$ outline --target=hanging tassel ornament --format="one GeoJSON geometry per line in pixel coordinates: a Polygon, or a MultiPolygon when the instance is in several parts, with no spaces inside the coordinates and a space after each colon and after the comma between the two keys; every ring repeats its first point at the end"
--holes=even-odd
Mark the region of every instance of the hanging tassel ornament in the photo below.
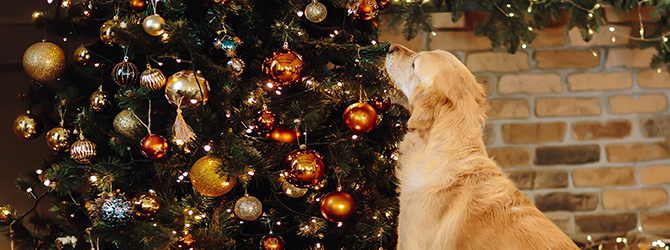
{"type": "Polygon", "coordinates": [[[182,115],[181,104],[183,97],[179,99],[179,104],[177,110],[177,115],[173,126],[174,142],[179,145],[182,145],[195,139],[196,135],[191,127],[187,124],[182,115]]]}

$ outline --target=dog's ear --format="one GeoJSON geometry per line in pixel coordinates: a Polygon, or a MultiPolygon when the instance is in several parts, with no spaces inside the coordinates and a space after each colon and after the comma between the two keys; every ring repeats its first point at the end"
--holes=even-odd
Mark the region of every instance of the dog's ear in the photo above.
{"type": "Polygon", "coordinates": [[[444,107],[446,105],[451,107],[452,103],[443,91],[433,84],[428,85],[422,85],[416,89],[411,99],[410,106],[411,115],[407,123],[407,128],[412,129],[424,130],[431,127],[435,119],[444,107]]]}

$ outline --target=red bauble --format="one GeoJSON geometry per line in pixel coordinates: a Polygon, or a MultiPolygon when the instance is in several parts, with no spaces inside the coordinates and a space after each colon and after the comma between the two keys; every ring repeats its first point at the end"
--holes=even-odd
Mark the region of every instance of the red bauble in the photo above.
{"type": "Polygon", "coordinates": [[[390,98],[385,98],[377,96],[370,99],[368,102],[376,111],[379,115],[380,114],[387,112],[391,105],[391,101],[390,98]]]}
{"type": "Polygon", "coordinates": [[[131,9],[136,12],[141,12],[147,9],[148,4],[146,0],[131,0],[129,3],[131,9]]]}
{"type": "Polygon", "coordinates": [[[320,209],[323,216],[327,219],[333,222],[341,222],[346,220],[356,211],[356,206],[354,198],[349,194],[345,192],[341,191],[334,191],[329,193],[324,197],[322,199],[320,205],[320,209]]]}
{"type": "Polygon", "coordinates": [[[389,7],[391,2],[389,1],[391,0],[377,0],[377,5],[378,3],[379,10],[384,10],[389,7]]]}
{"type": "Polygon", "coordinates": [[[366,133],[372,130],[376,126],[377,122],[377,114],[374,108],[370,105],[362,102],[358,102],[351,105],[344,111],[343,118],[345,124],[349,127],[352,132],[357,133],[366,133]]]}
{"type": "Polygon", "coordinates": [[[266,235],[261,238],[260,243],[261,249],[266,250],[284,250],[284,241],[281,236],[272,234],[268,235],[266,235]]]}
{"type": "Polygon", "coordinates": [[[378,6],[376,1],[374,0],[362,0],[356,13],[362,20],[371,20],[375,18],[377,16],[379,7],[378,6]]]}
{"type": "Polygon", "coordinates": [[[266,109],[265,109],[258,112],[258,116],[255,120],[256,125],[258,128],[259,132],[264,133],[269,133],[275,130],[277,123],[276,115],[271,111],[266,109]]]}
{"type": "Polygon", "coordinates": [[[150,159],[157,159],[162,157],[166,154],[168,149],[168,145],[167,141],[163,137],[158,135],[150,134],[141,141],[141,151],[144,156],[150,159]]]}
{"type": "Polygon", "coordinates": [[[304,145],[299,149],[295,150],[290,153],[285,160],[285,169],[283,173],[287,181],[294,186],[303,188],[315,186],[319,184],[323,178],[325,173],[325,166],[319,153],[311,149],[307,149],[304,145]]]}

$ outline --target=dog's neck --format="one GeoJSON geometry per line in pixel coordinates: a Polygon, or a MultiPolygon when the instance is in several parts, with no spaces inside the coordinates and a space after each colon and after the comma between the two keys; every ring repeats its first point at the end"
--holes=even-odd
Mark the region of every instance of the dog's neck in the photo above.
{"type": "Polygon", "coordinates": [[[438,116],[436,116],[432,126],[426,129],[422,129],[409,127],[410,133],[416,133],[424,141],[425,145],[433,145],[433,147],[426,147],[454,155],[469,155],[476,154],[488,157],[485,148],[482,138],[484,122],[485,118],[483,112],[457,108],[445,108],[440,111],[438,116]]]}

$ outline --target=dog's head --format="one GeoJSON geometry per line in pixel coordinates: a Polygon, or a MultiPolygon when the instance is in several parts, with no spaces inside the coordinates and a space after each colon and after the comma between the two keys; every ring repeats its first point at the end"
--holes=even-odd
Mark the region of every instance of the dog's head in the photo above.
{"type": "Polygon", "coordinates": [[[398,88],[402,90],[409,100],[411,115],[407,125],[411,129],[427,129],[431,127],[436,117],[442,112],[448,112],[461,111],[474,121],[483,123],[486,104],[485,93],[481,85],[477,83],[474,76],[455,56],[448,52],[440,50],[432,51],[427,51],[416,53],[400,45],[392,45],[386,58],[386,69],[398,88]]]}

